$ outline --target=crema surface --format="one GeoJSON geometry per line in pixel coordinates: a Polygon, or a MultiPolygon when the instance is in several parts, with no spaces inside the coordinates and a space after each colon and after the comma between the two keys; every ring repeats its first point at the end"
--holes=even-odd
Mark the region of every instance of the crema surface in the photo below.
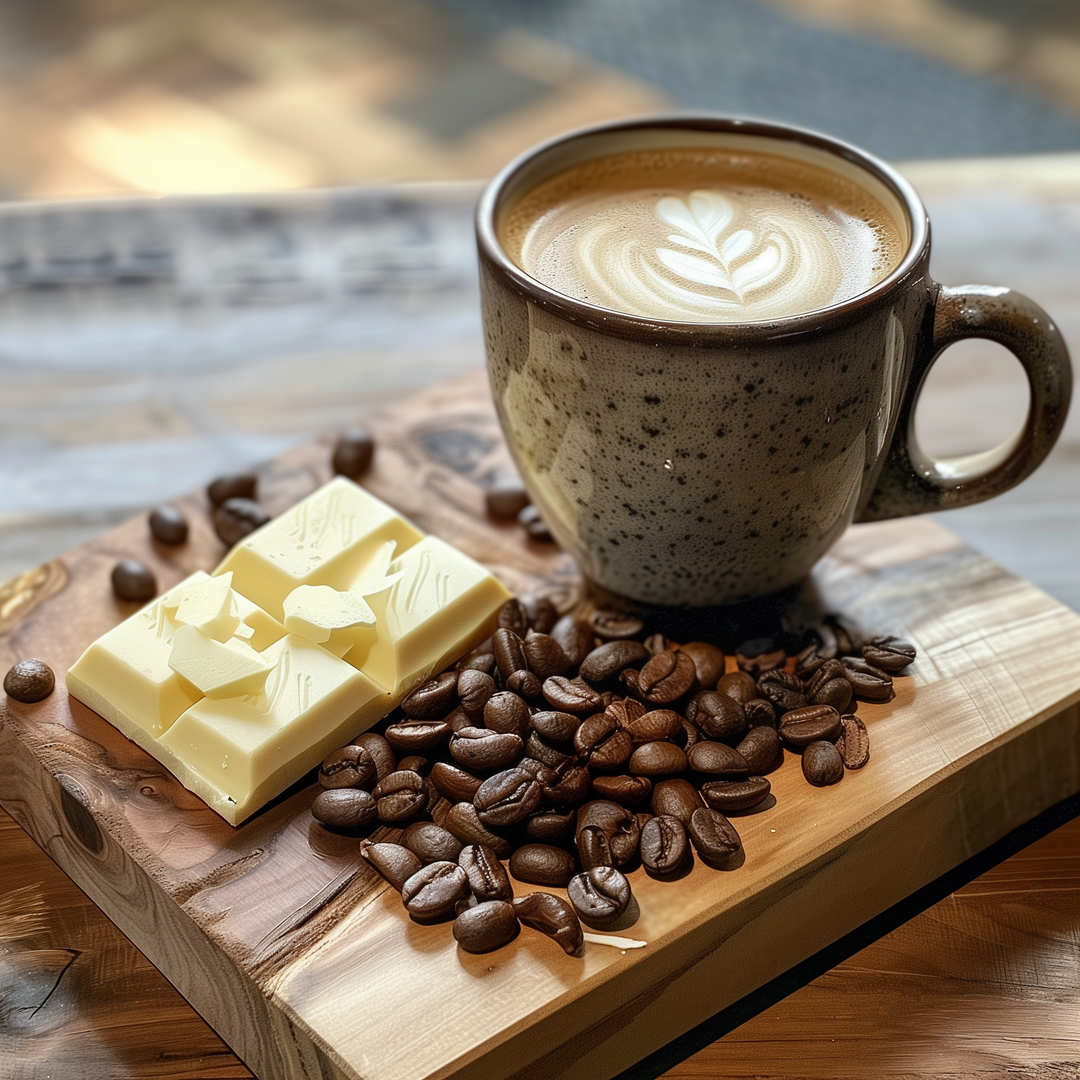
{"type": "Polygon", "coordinates": [[[900,229],[881,203],[855,182],[816,166],[773,155],[690,148],[628,152],[587,162],[555,175],[525,195],[501,222],[500,238],[509,255],[528,274],[565,295],[618,312],[661,320],[709,323],[764,321],[811,311],[855,297],[888,275],[904,255],[900,229]]]}

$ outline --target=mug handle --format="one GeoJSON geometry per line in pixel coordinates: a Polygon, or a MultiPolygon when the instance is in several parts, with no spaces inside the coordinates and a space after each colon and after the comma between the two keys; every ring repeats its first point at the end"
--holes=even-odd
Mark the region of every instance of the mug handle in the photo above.
{"type": "Polygon", "coordinates": [[[899,412],[892,442],[872,494],[855,515],[856,522],[874,521],[971,505],[1005,492],[1029,476],[1053,448],[1065,422],[1072,390],[1072,368],[1063,338],[1047,313],[1030,299],[1004,287],[967,285],[958,287],[940,287],[933,314],[933,329],[928,348],[918,352],[899,412]],[[966,338],[986,338],[1008,347],[1024,368],[1030,388],[1030,403],[1024,423],[1012,436],[991,450],[938,461],[921,450],[914,433],[914,411],[930,368],[947,347],[966,338]]]}

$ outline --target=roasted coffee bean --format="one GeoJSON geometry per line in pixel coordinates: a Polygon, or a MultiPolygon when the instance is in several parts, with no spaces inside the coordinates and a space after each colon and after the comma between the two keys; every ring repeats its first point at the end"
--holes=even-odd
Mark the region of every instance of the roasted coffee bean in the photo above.
{"type": "Polygon", "coordinates": [[[654,815],[676,817],[684,826],[688,825],[693,812],[704,805],[696,788],[687,780],[679,778],[659,782],[655,784],[651,801],[651,808],[654,815]]]}
{"type": "Polygon", "coordinates": [[[786,713],[780,718],[779,735],[785,745],[795,748],[801,748],[817,740],[833,741],[842,734],[840,715],[833,707],[825,705],[809,705],[786,713]]]}
{"type": "Polygon", "coordinates": [[[689,836],[695,850],[703,862],[710,867],[718,868],[728,863],[741,847],[741,840],[736,830],[722,813],[714,809],[704,807],[695,811],[688,826],[689,836]]]}
{"type": "Polygon", "coordinates": [[[493,649],[497,666],[505,681],[513,672],[528,669],[523,640],[515,633],[504,627],[500,627],[492,637],[493,649]]]}
{"type": "Polygon", "coordinates": [[[550,845],[532,843],[520,846],[510,857],[509,866],[511,875],[519,881],[529,884],[564,888],[578,871],[577,863],[573,856],[563,849],[550,845]]]}
{"type": "Polygon", "coordinates": [[[627,767],[629,772],[634,776],[651,777],[665,776],[685,771],[687,767],[687,755],[680,747],[669,741],[656,741],[642,744],[634,749],[627,767]]]}
{"type": "MultiPolygon", "coordinates": [[[[473,670],[479,671],[490,676],[495,669],[495,661],[494,654],[489,651],[479,651],[471,654],[457,664],[459,671],[473,670]]],[[[461,692],[459,679],[459,696],[461,692]]]]}
{"type": "Polygon", "coordinates": [[[497,616],[497,628],[508,630],[517,638],[523,640],[529,630],[529,621],[525,608],[518,598],[510,598],[500,609],[497,616]]]}
{"type": "Polygon", "coordinates": [[[686,706],[686,718],[708,738],[720,741],[739,741],[747,727],[746,717],[744,709],[734,697],[718,691],[702,691],[695,695],[686,706]]]}
{"type": "Polygon", "coordinates": [[[749,775],[761,775],[769,771],[782,760],[782,749],[779,735],[776,729],[768,726],[758,726],[750,729],[736,748],[747,764],[749,775]]]}
{"type": "Polygon", "coordinates": [[[916,657],[916,647],[908,642],[893,636],[881,636],[873,639],[861,649],[862,658],[875,667],[891,674],[903,671],[916,657]]]}
{"type": "Polygon", "coordinates": [[[765,800],[771,792],[771,784],[765,777],[757,776],[742,780],[728,780],[712,781],[703,785],[700,793],[709,807],[722,812],[740,811],[756,806],[765,800]]]}
{"type": "Polygon", "coordinates": [[[835,743],[841,755],[845,768],[852,770],[860,769],[868,763],[870,756],[870,744],[869,735],[864,723],[857,715],[849,714],[842,717],[843,735],[835,743]]]}
{"type": "Polygon", "coordinates": [[[496,691],[495,683],[491,676],[479,670],[465,670],[460,672],[457,678],[457,692],[461,702],[461,707],[469,718],[475,720],[482,718],[484,708],[496,691]]]}
{"type": "Polygon", "coordinates": [[[497,858],[508,858],[514,848],[509,841],[488,829],[480,820],[476,808],[472,802],[463,801],[453,804],[441,825],[465,845],[484,845],[491,849],[497,858]]]}
{"type": "Polygon", "coordinates": [[[430,754],[446,742],[450,734],[450,726],[443,720],[409,720],[389,725],[385,730],[385,737],[396,752],[407,754],[430,754]]]}
{"type": "Polygon", "coordinates": [[[646,776],[637,776],[622,775],[618,776],[598,776],[593,778],[592,783],[593,790],[598,798],[615,801],[627,806],[631,806],[650,798],[652,790],[652,781],[646,776]]]}
{"type": "Polygon", "coordinates": [[[400,892],[405,882],[422,868],[421,860],[411,851],[402,845],[391,843],[378,843],[363,839],[360,844],[360,854],[381,876],[400,892]]]}
{"type": "Polygon", "coordinates": [[[524,748],[523,740],[515,733],[494,731],[487,728],[466,727],[452,734],[449,746],[450,754],[458,765],[468,770],[483,770],[505,768],[520,757],[524,748]]]}
{"type": "Polygon", "coordinates": [[[540,634],[550,634],[559,618],[558,611],[549,596],[535,594],[527,594],[519,598],[526,612],[530,629],[540,634]]]}
{"type": "Polygon", "coordinates": [[[530,723],[533,729],[544,738],[563,743],[571,742],[581,722],[581,718],[568,713],[551,711],[535,712],[530,718],[530,723]]]}
{"type": "Polygon", "coordinates": [[[822,651],[821,646],[816,643],[808,646],[799,653],[796,658],[795,673],[804,680],[808,678],[818,670],[828,659],[832,659],[835,655],[835,643],[832,656],[827,655],[822,651]]]}
{"type": "Polygon", "coordinates": [[[619,639],[636,638],[644,628],[644,623],[640,618],[624,613],[606,610],[596,610],[588,619],[595,635],[606,641],[619,639]]]}
{"type": "Polygon", "coordinates": [[[640,849],[642,863],[650,876],[663,880],[679,876],[687,866],[691,858],[685,826],[680,818],[669,815],[659,815],[653,817],[642,827],[640,849]]]}
{"type": "Polygon", "coordinates": [[[738,751],[723,743],[702,740],[695,744],[687,756],[690,769],[696,772],[722,776],[743,776],[748,772],[746,763],[738,751]]]}
{"type": "Polygon", "coordinates": [[[855,696],[861,700],[874,703],[885,703],[896,697],[891,675],[860,658],[846,656],[842,659],[845,667],[845,676],[851,684],[855,696]]]}
{"type": "Polygon", "coordinates": [[[692,689],[696,680],[696,670],[693,660],[686,654],[679,651],[658,654],[650,658],[640,671],[638,681],[638,692],[648,702],[661,705],[671,703],[682,697],[692,689]]]}
{"type": "Polygon", "coordinates": [[[636,856],[640,837],[640,826],[635,816],[619,804],[605,800],[593,800],[579,808],[577,818],[577,833],[589,826],[598,826],[605,832],[616,867],[622,867],[636,856]]]}
{"type": "Polygon", "coordinates": [[[782,714],[806,705],[806,701],[804,684],[797,676],[782,669],[765,672],[758,680],[758,693],[772,702],[782,714]]]}
{"type": "Polygon", "coordinates": [[[256,474],[249,472],[225,475],[217,478],[207,487],[207,495],[212,505],[216,507],[221,505],[230,498],[241,498],[252,500],[256,498],[257,480],[256,474]]]}
{"type": "Polygon", "coordinates": [[[359,746],[365,749],[375,763],[376,773],[376,779],[380,780],[396,769],[396,756],[392,748],[382,735],[370,732],[366,732],[353,740],[353,745],[359,746]]]}
{"type": "Polygon", "coordinates": [[[541,516],[539,510],[531,504],[523,508],[519,513],[517,517],[518,522],[525,528],[529,538],[541,542],[548,543],[553,541],[553,537],[546,523],[541,516]]]}
{"type": "Polygon", "coordinates": [[[604,711],[589,717],[582,722],[575,734],[573,744],[576,753],[593,767],[601,770],[614,769],[626,762],[633,751],[633,743],[628,733],[617,726],[614,718],[604,711]]]}
{"type": "Polygon", "coordinates": [[[670,642],[662,633],[655,633],[645,638],[643,644],[650,655],[655,655],[661,652],[668,651],[669,645],[673,649],[678,647],[678,645],[670,642]]]}
{"type": "Polygon", "coordinates": [[[373,822],[377,815],[377,807],[375,798],[365,790],[354,788],[340,788],[320,791],[312,803],[311,811],[316,820],[326,825],[338,828],[354,829],[363,827],[373,822]]]}
{"type": "Polygon", "coordinates": [[[526,833],[532,839],[538,841],[547,841],[559,839],[569,836],[573,833],[576,822],[576,811],[572,809],[565,811],[554,809],[549,809],[533,815],[526,821],[526,833]]]}
{"type": "Polygon", "coordinates": [[[544,893],[532,893],[512,901],[516,914],[521,924],[536,930],[551,938],[570,956],[579,957],[584,953],[584,940],[580,922],[571,905],[554,894],[544,893]]]}
{"type": "Polygon", "coordinates": [[[495,520],[504,521],[513,521],[524,508],[530,504],[529,496],[517,479],[503,478],[495,482],[485,493],[485,504],[488,515],[495,520]]]}
{"type": "Polygon", "coordinates": [[[157,592],[157,584],[153,571],[137,560],[130,558],[119,561],[112,570],[111,579],[113,593],[120,600],[135,602],[142,602],[153,598],[157,592]]]}
{"type": "Polygon", "coordinates": [[[680,646],[681,651],[690,657],[695,666],[698,688],[710,690],[714,689],[725,670],[725,656],[722,650],[715,646],[704,642],[696,641],[680,646]]]}
{"type": "Polygon", "coordinates": [[[519,931],[519,923],[512,904],[500,900],[480,903],[463,911],[457,916],[452,929],[454,938],[463,950],[472,954],[483,954],[503,947],[515,938],[519,931]]]}
{"type": "Polygon", "coordinates": [[[698,729],[687,720],[683,720],[681,732],[677,732],[672,739],[675,743],[683,748],[684,752],[688,752],[702,738],[701,733],[698,729]]]}
{"type": "Polygon", "coordinates": [[[513,896],[513,888],[505,869],[494,851],[484,844],[471,844],[462,848],[457,858],[457,863],[465,870],[471,889],[479,902],[487,902],[496,900],[509,901],[513,896]]]}
{"type": "Polygon", "coordinates": [[[834,784],[843,778],[844,766],[840,752],[832,742],[824,740],[810,742],[802,752],[802,771],[807,781],[816,786],[826,786],[834,784]]]}
{"type": "Polygon", "coordinates": [[[584,767],[567,763],[544,774],[541,778],[543,797],[546,802],[557,807],[576,805],[588,797],[590,785],[589,771],[584,767]]]}
{"type": "Polygon", "coordinates": [[[423,776],[427,774],[429,766],[428,759],[420,755],[409,755],[401,759],[398,764],[398,769],[413,771],[423,776]]]}
{"type": "Polygon", "coordinates": [[[845,668],[842,662],[837,659],[831,659],[823,662],[814,672],[805,684],[805,691],[808,697],[814,694],[827,682],[837,678],[844,678],[845,668]]]}
{"type": "Polygon", "coordinates": [[[842,676],[822,682],[817,689],[807,695],[808,704],[812,706],[828,705],[842,713],[847,711],[851,704],[853,697],[852,688],[846,677],[842,676]]]}
{"type": "Polygon", "coordinates": [[[561,645],[552,637],[546,634],[530,630],[523,644],[523,649],[529,669],[542,681],[548,677],[565,675],[570,668],[570,663],[561,645]]]}
{"type": "Polygon", "coordinates": [[[603,708],[602,698],[596,691],[579,679],[572,680],[562,676],[553,676],[544,681],[542,689],[544,697],[553,709],[583,716],[592,714],[603,708]]]}
{"type": "MultiPolygon", "coordinates": [[[[462,706],[459,706],[446,716],[444,721],[452,733],[456,733],[465,727],[469,727],[476,726],[476,719],[468,715],[462,706]]],[[[482,715],[479,722],[482,723],[482,715]]]]}
{"type": "Polygon", "coordinates": [[[579,676],[593,683],[600,683],[618,676],[621,671],[630,666],[639,666],[649,658],[649,654],[643,645],[639,642],[627,639],[617,639],[603,644],[590,652],[580,665],[579,676]]]}
{"type": "Polygon", "coordinates": [[[34,703],[44,700],[53,692],[55,685],[55,677],[51,668],[42,661],[34,657],[17,662],[7,673],[4,680],[4,690],[9,698],[22,703],[34,703]]]}
{"type": "Polygon", "coordinates": [[[431,822],[414,822],[403,831],[402,844],[411,851],[425,864],[440,861],[458,862],[462,847],[462,843],[447,830],[431,822]]]}
{"type": "Polygon", "coordinates": [[[607,835],[601,827],[596,825],[590,825],[578,830],[576,837],[576,844],[578,852],[578,861],[584,871],[599,866],[613,867],[615,861],[611,851],[610,843],[607,835]]]}
{"type": "Polygon", "coordinates": [[[629,906],[632,896],[630,884],[624,875],[613,867],[599,866],[577,875],[567,885],[568,898],[581,921],[597,929],[605,928],[625,914],[629,906]]]}
{"type": "Polygon", "coordinates": [[[374,760],[365,748],[355,745],[349,745],[329,755],[322,764],[319,774],[319,783],[324,789],[347,788],[362,788],[373,784],[376,779],[376,768],[374,760]]]}
{"type": "Polygon", "coordinates": [[[767,700],[763,698],[755,698],[743,706],[747,727],[766,726],[777,727],[777,717],[775,707],[767,700]]]}
{"type": "Polygon", "coordinates": [[[149,516],[149,529],[154,539],[163,544],[171,546],[176,546],[186,542],[189,532],[189,527],[187,521],[180,511],[170,505],[164,505],[153,510],[149,516]]]}
{"type": "Polygon", "coordinates": [[[432,767],[430,777],[437,790],[447,798],[455,802],[462,801],[471,802],[482,781],[467,771],[439,760],[432,767]]]}
{"type": "Polygon", "coordinates": [[[524,698],[535,699],[540,697],[542,690],[542,685],[538,676],[529,670],[521,670],[511,674],[505,681],[506,690],[513,692],[524,698]]]}
{"type": "Polygon", "coordinates": [[[645,713],[626,724],[625,728],[633,743],[637,744],[672,739],[682,730],[683,719],[678,713],[667,709],[657,709],[645,713]]]}
{"type": "Polygon", "coordinates": [[[269,521],[270,517],[256,502],[246,498],[229,498],[213,510],[212,521],[215,532],[223,543],[231,547],[269,521]]]}
{"type": "Polygon", "coordinates": [[[493,695],[485,705],[483,714],[485,726],[492,731],[500,733],[512,733],[523,739],[527,737],[530,729],[529,720],[530,716],[527,704],[521,697],[510,691],[503,691],[493,695]]]}
{"type": "Polygon", "coordinates": [[[511,768],[498,773],[485,781],[478,790],[473,800],[482,823],[490,827],[501,827],[511,825],[527,817],[538,808],[541,798],[541,787],[537,780],[521,769],[511,768]]]}
{"type": "MultiPolygon", "coordinates": [[[[407,770],[398,770],[379,780],[372,793],[377,805],[379,819],[384,823],[391,824],[408,821],[426,808],[428,794],[424,779],[414,772],[407,770]]],[[[324,792],[324,794],[334,794],[334,792],[324,792]]]]}
{"type": "Polygon", "coordinates": [[[354,480],[364,475],[371,466],[375,448],[374,439],[365,427],[355,427],[343,434],[336,442],[331,459],[331,463],[334,473],[354,480]]]}
{"type": "Polygon", "coordinates": [[[837,655],[842,656],[855,655],[859,652],[858,641],[859,636],[855,629],[847,625],[837,615],[827,615],[824,622],[832,631],[835,636],[837,648],[837,655]]]}
{"type": "Polygon", "coordinates": [[[467,897],[470,891],[467,875],[462,868],[452,861],[437,861],[424,866],[407,880],[402,887],[402,900],[411,917],[421,923],[434,922],[453,915],[456,904],[467,897]]]}
{"type": "Polygon", "coordinates": [[[629,730],[632,724],[646,714],[647,708],[643,703],[634,698],[624,698],[612,697],[611,701],[606,705],[604,711],[613,717],[619,727],[629,730]]]}
{"type": "Polygon", "coordinates": [[[533,731],[528,737],[525,748],[530,757],[536,758],[544,765],[550,768],[557,768],[571,762],[577,763],[574,756],[554,747],[533,731]]]}
{"type": "Polygon", "coordinates": [[[591,625],[570,615],[565,615],[556,622],[550,633],[563,649],[572,668],[580,665],[593,647],[594,633],[591,625]]]}
{"type": "Polygon", "coordinates": [[[718,692],[731,698],[741,705],[745,705],[749,701],[759,696],[756,682],[752,676],[742,671],[738,671],[723,675],[718,682],[716,688],[718,692]]]}
{"type": "Polygon", "coordinates": [[[784,649],[776,649],[751,655],[740,652],[736,654],[736,660],[739,670],[746,672],[755,678],[759,678],[761,674],[782,668],[785,664],[787,658],[784,649]]]}
{"type": "Polygon", "coordinates": [[[401,701],[401,708],[407,717],[418,719],[427,719],[443,715],[451,708],[451,704],[456,694],[456,689],[459,677],[456,672],[445,672],[434,677],[415,689],[401,701]]]}

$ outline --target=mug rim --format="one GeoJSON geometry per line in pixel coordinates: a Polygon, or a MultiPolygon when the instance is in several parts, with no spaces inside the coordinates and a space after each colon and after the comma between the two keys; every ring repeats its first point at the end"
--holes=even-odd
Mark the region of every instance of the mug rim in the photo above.
{"type": "Polygon", "coordinates": [[[475,224],[479,253],[492,267],[503,274],[524,297],[568,321],[621,337],[686,343],[689,337],[703,343],[712,340],[787,338],[829,330],[901,288],[926,259],[930,233],[928,214],[910,182],[884,161],[844,141],[808,128],[777,122],[705,112],[686,111],[645,116],[581,127],[547,140],[522,153],[502,168],[484,189],[477,204],[475,224]],[[566,143],[606,133],[645,130],[652,128],[692,130],[759,136],[789,143],[801,143],[829,153],[858,167],[888,187],[907,213],[911,237],[903,258],[889,274],[868,289],[838,303],[771,320],[717,323],[668,320],[628,314],[573,298],[546,285],[524,271],[507,254],[498,238],[495,219],[502,194],[516,175],[541,156],[566,143]]]}

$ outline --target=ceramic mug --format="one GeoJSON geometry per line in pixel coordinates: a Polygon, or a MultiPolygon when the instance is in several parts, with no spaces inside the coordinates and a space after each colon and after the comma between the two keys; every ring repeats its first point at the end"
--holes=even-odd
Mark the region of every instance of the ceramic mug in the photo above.
{"type": "Polygon", "coordinates": [[[802,580],[849,524],[970,505],[1006,491],[1029,475],[1044,459],[1062,430],[1071,393],[1071,366],[1061,335],[1041,307],[1007,288],[976,285],[942,287],[929,277],[930,233],[926,211],[910,184],[889,166],[842,142],[794,127],[757,121],[694,116],[616,122],[569,134],[531,150],[506,167],[485,190],[477,210],[483,321],[492,390],[501,423],[527,490],[559,544],[576,558],[585,576],[607,593],[645,604],[691,607],[729,605],[777,592],[802,580]],[[907,235],[906,253],[891,274],[859,295],[824,308],[771,321],[716,324],[672,322],[619,313],[563,295],[532,278],[513,262],[499,242],[499,221],[523,194],[556,172],[597,157],[634,149],[715,146],[781,155],[816,164],[855,180],[880,200],[907,235]],[[921,450],[914,436],[914,410],[928,370],[946,347],[971,336],[998,341],[1016,355],[1027,375],[1032,400],[1023,426],[1000,447],[963,458],[937,461],[921,450]]]}

